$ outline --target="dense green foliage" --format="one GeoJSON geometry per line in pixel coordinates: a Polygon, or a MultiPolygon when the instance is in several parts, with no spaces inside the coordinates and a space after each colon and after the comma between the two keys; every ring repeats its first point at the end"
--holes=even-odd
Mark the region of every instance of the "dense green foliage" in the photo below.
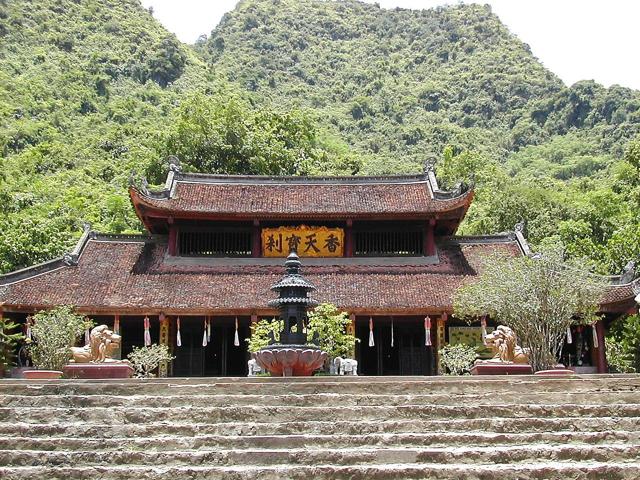
{"type": "MultiPolygon", "coordinates": [[[[266,107],[254,107],[235,92],[223,91],[212,95],[197,93],[187,97],[176,112],[175,121],[164,134],[164,148],[167,155],[175,155],[184,160],[185,167],[196,172],[213,172],[229,174],[286,175],[329,173],[356,174],[360,166],[356,158],[319,138],[317,128],[308,114],[298,109],[279,111],[266,107]]],[[[165,157],[157,157],[163,160],[152,169],[161,172],[165,157]]]]}
{"type": "Polygon", "coordinates": [[[28,343],[28,351],[34,366],[38,369],[62,371],[64,367],[72,357],[71,347],[75,345],[78,339],[86,329],[93,326],[92,321],[75,313],[73,307],[67,306],[60,306],[48,311],[42,311],[33,316],[33,325],[31,329],[33,337],[33,343],[28,343]]]}
{"type": "Polygon", "coordinates": [[[207,37],[203,37],[191,48],[177,41],[135,0],[0,0],[0,273],[54,257],[72,246],[85,220],[101,231],[120,233],[141,230],[126,194],[131,169],[159,184],[164,179],[166,155],[177,155],[189,171],[276,174],[372,174],[422,171],[424,161],[441,161],[437,168],[448,186],[460,180],[477,183],[477,196],[460,233],[488,233],[512,229],[515,223],[524,220],[528,237],[535,246],[560,242],[573,256],[587,256],[600,273],[616,273],[640,252],[640,141],[628,143],[640,133],[640,92],[616,86],[606,89],[588,80],[568,87],[538,62],[526,46],[511,34],[487,6],[467,5],[420,11],[382,9],[355,1],[283,0],[245,0],[207,37]]]}
{"type": "Polygon", "coordinates": [[[609,330],[606,340],[606,346],[607,360],[610,368],[613,372],[622,373],[631,373],[640,372],[640,315],[633,315],[628,317],[619,319],[614,322],[609,330]]]}

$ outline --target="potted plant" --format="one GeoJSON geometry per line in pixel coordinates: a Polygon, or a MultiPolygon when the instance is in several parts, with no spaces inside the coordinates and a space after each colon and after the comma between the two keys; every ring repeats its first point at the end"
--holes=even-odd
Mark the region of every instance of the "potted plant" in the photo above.
{"type": "Polygon", "coordinates": [[[14,364],[15,354],[18,342],[24,337],[20,332],[14,332],[18,325],[8,319],[0,317],[0,377],[3,377],[9,368],[14,364]]]}
{"type": "Polygon", "coordinates": [[[72,357],[71,348],[86,329],[91,327],[92,322],[84,317],[75,313],[72,306],[60,306],[48,311],[42,311],[33,316],[33,323],[31,330],[33,340],[29,343],[28,350],[36,370],[24,371],[25,379],[61,378],[64,367],[72,357]]]}
{"type": "Polygon", "coordinates": [[[338,374],[334,361],[338,356],[342,359],[347,359],[352,355],[357,340],[354,335],[348,332],[348,327],[350,323],[350,319],[348,314],[339,310],[335,305],[328,303],[323,303],[311,310],[308,315],[309,320],[308,325],[308,338],[311,340],[316,338],[321,349],[327,352],[330,372],[332,374],[338,374]]]}

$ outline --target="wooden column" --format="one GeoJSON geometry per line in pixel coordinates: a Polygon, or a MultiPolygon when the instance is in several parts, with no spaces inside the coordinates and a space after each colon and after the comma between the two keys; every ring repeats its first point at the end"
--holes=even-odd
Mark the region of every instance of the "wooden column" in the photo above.
{"type": "MultiPolygon", "coordinates": [[[[169,333],[169,318],[161,313],[159,316],[160,331],[159,336],[159,342],[161,345],[165,345],[171,350],[170,338],[169,333]]],[[[167,377],[169,368],[168,362],[164,362],[160,364],[158,374],[159,377],[167,377]]]]}
{"type": "Polygon", "coordinates": [[[122,359],[122,337],[120,323],[120,315],[115,313],[114,318],[114,327],[113,332],[121,336],[120,343],[119,347],[118,347],[117,351],[114,352],[114,359],[118,359],[118,360],[122,359]],[[118,327],[116,330],[116,326],[118,327]]]}
{"type": "Polygon", "coordinates": [[[252,257],[257,258],[261,257],[262,252],[261,251],[261,232],[260,223],[257,219],[253,221],[252,236],[252,257]]]}
{"type": "MultiPolygon", "coordinates": [[[[349,317],[350,322],[347,326],[346,331],[347,334],[356,336],[355,335],[355,314],[350,314],[349,317]]],[[[351,351],[350,352],[350,356],[351,358],[355,359],[355,342],[354,345],[351,351]]]]}
{"type": "Polygon", "coordinates": [[[424,256],[432,256],[436,254],[435,241],[435,235],[434,233],[436,221],[435,219],[430,219],[425,225],[424,248],[424,256]]]}
{"type": "Polygon", "coordinates": [[[437,375],[441,375],[440,355],[439,350],[443,348],[445,345],[446,338],[445,333],[445,324],[447,319],[447,315],[448,314],[444,313],[436,319],[436,337],[435,352],[436,366],[435,370],[437,375]]]}
{"type": "Polygon", "coordinates": [[[172,224],[169,228],[168,251],[169,256],[176,256],[178,251],[177,244],[177,227],[172,224]]]}
{"type": "Polygon", "coordinates": [[[353,223],[351,219],[347,219],[346,223],[345,234],[345,238],[344,253],[345,257],[353,257],[354,250],[353,243],[353,223]]]}
{"type": "Polygon", "coordinates": [[[605,347],[606,349],[605,343],[604,326],[603,321],[598,321],[595,326],[596,330],[596,334],[598,341],[598,348],[596,349],[597,357],[597,373],[608,373],[608,367],[606,358],[605,347]]]}

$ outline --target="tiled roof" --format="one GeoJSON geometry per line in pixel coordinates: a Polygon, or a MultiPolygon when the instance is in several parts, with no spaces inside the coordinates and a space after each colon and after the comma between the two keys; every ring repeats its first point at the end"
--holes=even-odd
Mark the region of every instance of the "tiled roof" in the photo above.
{"type": "MultiPolygon", "coordinates": [[[[73,305],[86,312],[131,312],[166,313],[265,312],[270,310],[266,305],[277,296],[270,288],[284,276],[284,265],[276,265],[269,259],[248,259],[250,264],[238,266],[228,262],[216,264],[166,262],[166,245],[147,238],[113,238],[88,236],[76,262],[54,261],[0,278],[0,305],[9,310],[33,310],[64,304],[73,305]]],[[[345,264],[331,259],[303,267],[303,276],[318,288],[312,298],[321,302],[331,302],[351,312],[424,312],[451,311],[453,293],[460,285],[473,279],[481,269],[482,259],[495,252],[511,256],[522,255],[519,242],[503,235],[470,240],[448,241],[439,245],[439,264],[424,263],[408,264],[406,258],[399,259],[396,265],[388,264],[388,259],[376,266],[375,259],[345,264]]],[[[634,285],[640,290],[639,280],[634,283],[610,286],[601,304],[603,311],[627,311],[634,303],[634,285]]]]}
{"type": "MultiPolygon", "coordinates": [[[[268,302],[276,297],[269,288],[283,277],[283,266],[260,265],[258,258],[255,265],[235,266],[173,265],[165,262],[166,246],[149,240],[104,240],[88,239],[75,267],[62,265],[31,277],[21,278],[0,286],[0,304],[9,309],[43,308],[63,304],[73,305],[84,311],[122,312],[139,311],[174,313],[182,311],[197,313],[221,311],[266,311],[268,302]]],[[[429,311],[450,310],[452,295],[456,288],[476,275],[482,257],[496,251],[515,256],[521,254],[517,241],[488,239],[488,243],[449,243],[440,247],[440,263],[435,265],[396,266],[354,265],[332,265],[330,259],[323,265],[303,266],[303,275],[318,288],[314,299],[334,303],[349,311],[429,311]]]]}
{"type": "Polygon", "coordinates": [[[601,303],[604,306],[603,311],[617,311],[616,304],[629,304],[631,309],[637,310],[637,306],[634,299],[637,294],[634,290],[634,285],[636,289],[640,288],[640,280],[636,280],[635,282],[619,285],[611,285],[608,289],[601,303]]]}
{"type": "Polygon", "coordinates": [[[323,217],[348,217],[421,215],[463,208],[460,217],[464,215],[473,195],[472,191],[449,194],[434,189],[427,176],[353,177],[334,177],[316,178],[294,177],[255,177],[200,175],[175,173],[175,177],[168,183],[165,191],[154,193],[131,189],[132,201],[143,208],[161,210],[175,214],[218,215],[253,218],[258,217],[318,218],[323,217]]]}

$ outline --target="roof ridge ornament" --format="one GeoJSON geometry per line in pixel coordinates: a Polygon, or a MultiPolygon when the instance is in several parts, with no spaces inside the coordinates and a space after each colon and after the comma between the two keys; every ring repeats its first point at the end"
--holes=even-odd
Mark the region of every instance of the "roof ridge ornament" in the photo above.
{"type": "Polygon", "coordinates": [[[637,265],[635,261],[631,260],[624,267],[619,280],[620,284],[627,284],[633,282],[636,277],[636,269],[637,265]]]}
{"type": "Polygon", "coordinates": [[[525,222],[526,221],[522,220],[514,226],[514,230],[511,234],[518,243],[520,247],[522,252],[525,256],[529,256],[533,258],[539,258],[540,254],[532,252],[530,247],[524,235],[525,227],[525,222]]]}
{"type": "Polygon", "coordinates": [[[182,173],[182,166],[180,161],[178,157],[173,155],[169,155],[167,159],[169,166],[169,171],[175,172],[178,173],[182,173]]]}

